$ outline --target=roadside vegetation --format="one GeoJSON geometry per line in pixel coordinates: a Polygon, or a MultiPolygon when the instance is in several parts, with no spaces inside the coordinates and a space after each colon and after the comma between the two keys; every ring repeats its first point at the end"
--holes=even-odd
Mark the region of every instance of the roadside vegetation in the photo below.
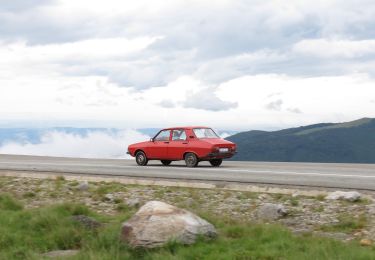
{"type": "MultiPolygon", "coordinates": [[[[116,214],[108,215],[96,213],[84,205],[73,203],[64,203],[28,209],[23,206],[21,202],[15,199],[9,194],[1,193],[0,198],[0,259],[43,259],[43,253],[55,250],[76,249],[80,250],[78,255],[66,259],[179,259],[367,259],[375,259],[375,247],[361,247],[355,242],[344,243],[333,239],[317,237],[307,234],[300,236],[294,235],[285,228],[275,224],[256,224],[249,221],[240,221],[224,216],[220,216],[206,212],[196,212],[201,216],[207,219],[217,227],[219,234],[218,239],[211,241],[201,240],[193,246],[184,246],[172,242],[163,248],[151,250],[131,249],[119,241],[120,224],[127,219],[135,212],[136,208],[125,207],[116,214]],[[72,218],[75,214],[88,216],[98,221],[104,225],[94,230],[86,227],[72,218]]],[[[344,224],[344,228],[352,228],[352,223],[344,224]]]]}

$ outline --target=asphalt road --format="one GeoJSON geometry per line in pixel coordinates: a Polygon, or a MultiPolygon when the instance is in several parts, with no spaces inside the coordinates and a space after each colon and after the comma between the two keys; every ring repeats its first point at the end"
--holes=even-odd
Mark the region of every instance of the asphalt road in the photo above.
{"type": "Polygon", "coordinates": [[[221,167],[216,168],[212,167],[206,162],[201,162],[197,168],[186,168],[182,162],[172,162],[171,166],[162,166],[159,161],[150,161],[148,165],[143,167],[137,166],[134,160],[94,159],[66,158],[8,155],[0,155],[0,176],[2,170],[9,171],[45,172],[47,174],[51,172],[65,174],[81,174],[118,176],[144,178],[189,180],[215,182],[255,183],[281,185],[319,187],[341,188],[371,190],[375,190],[375,164],[333,164],[311,163],[290,163],[268,162],[242,162],[224,161],[221,167]]]}

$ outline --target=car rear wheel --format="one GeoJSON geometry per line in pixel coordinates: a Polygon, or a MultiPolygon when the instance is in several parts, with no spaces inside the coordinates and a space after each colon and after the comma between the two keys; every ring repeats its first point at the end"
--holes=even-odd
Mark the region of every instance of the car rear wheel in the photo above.
{"type": "Polygon", "coordinates": [[[195,167],[197,166],[199,161],[198,160],[197,156],[193,153],[187,153],[185,156],[185,162],[187,167],[195,167]]]}
{"type": "Polygon", "coordinates": [[[165,166],[166,166],[170,165],[172,161],[168,160],[161,160],[161,163],[165,166]]]}
{"type": "Polygon", "coordinates": [[[223,160],[221,159],[213,159],[209,161],[210,163],[213,167],[217,167],[221,165],[223,160]]]}
{"type": "Polygon", "coordinates": [[[148,161],[148,160],[144,152],[142,151],[140,151],[136,153],[136,161],[138,165],[143,166],[147,165],[148,161]]]}

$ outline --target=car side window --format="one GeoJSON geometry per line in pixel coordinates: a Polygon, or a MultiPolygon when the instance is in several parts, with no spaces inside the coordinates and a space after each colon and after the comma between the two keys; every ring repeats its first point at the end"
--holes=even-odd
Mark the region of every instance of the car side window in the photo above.
{"type": "Polygon", "coordinates": [[[160,132],[154,139],[156,141],[169,141],[170,135],[170,130],[164,130],[160,132]]]}
{"type": "Polygon", "coordinates": [[[175,141],[185,141],[186,139],[186,135],[185,130],[181,129],[177,129],[179,130],[173,130],[172,135],[172,140],[175,141]]]}

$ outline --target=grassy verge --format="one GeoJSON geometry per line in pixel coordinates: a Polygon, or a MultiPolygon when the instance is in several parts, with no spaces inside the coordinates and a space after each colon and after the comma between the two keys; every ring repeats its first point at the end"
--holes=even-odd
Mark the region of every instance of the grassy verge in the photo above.
{"type": "Polygon", "coordinates": [[[331,225],[325,225],[320,227],[321,230],[327,232],[338,232],[349,233],[354,232],[354,231],[363,229],[368,223],[367,222],[367,218],[364,216],[354,217],[350,215],[346,214],[341,214],[338,219],[338,223],[331,225]]]}
{"type": "Polygon", "coordinates": [[[91,211],[84,205],[66,203],[34,209],[24,209],[20,202],[16,201],[9,195],[1,194],[0,199],[0,259],[42,259],[41,254],[52,250],[71,249],[80,249],[80,254],[69,259],[182,259],[375,259],[375,248],[363,248],[353,243],[346,244],[331,239],[308,236],[298,237],[293,235],[283,227],[276,225],[262,225],[235,221],[205,213],[200,215],[210,221],[218,228],[219,234],[218,239],[211,241],[200,240],[195,245],[185,246],[172,243],[163,248],[152,250],[132,250],[119,241],[120,224],[134,213],[134,209],[125,209],[115,216],[99,215],[91,211]],[[82,214],[90,216],[105,224],[97,230],[89,230],[75,221],[70,217],[82,214]]]}

